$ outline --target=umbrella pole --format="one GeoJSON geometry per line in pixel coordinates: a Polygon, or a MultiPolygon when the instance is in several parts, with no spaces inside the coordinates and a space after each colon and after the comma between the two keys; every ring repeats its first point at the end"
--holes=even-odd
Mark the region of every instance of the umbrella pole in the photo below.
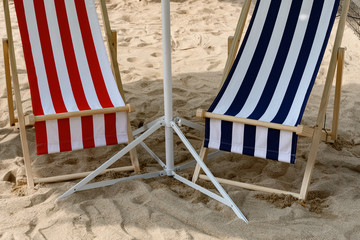
{"type": "Polygon", "coordinates": [[[162,24],[162,35],[163,57],[163,74],[164,96],[164,105],[165,137],[166,161],[166,171],[168,176],[172,176],[174,168],[174,162],[173,130],[171,126],[171,122],[173,117],[172,100],[172,81],[171,58],[171,47],[170,24],[170,0],[161,0],[162,24]]]}

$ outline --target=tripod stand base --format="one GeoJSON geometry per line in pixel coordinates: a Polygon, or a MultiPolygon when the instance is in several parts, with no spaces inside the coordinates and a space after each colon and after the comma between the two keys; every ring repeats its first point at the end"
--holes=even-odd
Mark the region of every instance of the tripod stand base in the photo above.
{"type": "MultiPolygon", "coordinates": [[[[138,179],[146,179],[165,176],[170,176],[192,188],[193,188],[218,201],[230,207],[239,218],[247,223],[249,222],[227,193],[215,178],[180,129],[177,124],[179,121],[179,117],[169,122],[171,127],[179,137],[193,157],[196,160],[179,166],[175,166],[167,164],[165,165],[161,160],[144,142],[145,139],[163,126],[165,126],[164,118],[160,118],[145,126],[140,130],[133,131],[138,134],[143,133],[119,152],[112,157],[82,180],[63,194],[57,200],[65,198],[76,192],[86,190],[112,185],[120,182],[138,179]],[[143,146],[149,153],[159,164],[164,169],[161,171],[153,172],[144,174],[115,179],[92,183],[88,183],[124,155],[139,144],[143,146]],[[199,185],[192,182],[178,175],[175,171],[179,171],[192,166],[197,162],[204,172],[216,188],[220,194],[219,195],[212,192],[199,185]]],[[[185,120],[183,124],[187,123],[185,120]]]]}

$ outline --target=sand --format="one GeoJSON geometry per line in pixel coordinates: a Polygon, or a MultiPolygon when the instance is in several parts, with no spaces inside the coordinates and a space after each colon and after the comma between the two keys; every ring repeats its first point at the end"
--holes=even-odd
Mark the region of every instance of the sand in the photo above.
{"type": "MultiPolygon", "coordinates": [[[[77,193],[66,199],[55,202],[56,198],[78,181],[37,185],[34,190],[28,190],[24,184],[24,167],[19,132],[9,127],[6,93],[3,66],[0,70],[0,239],[360,239],[360,83],[360,41],[351,28],[346,27],[343,41],[346,51],[339,129],[339,141],[335,144],[321,144],[310,187],[309,199],[305,202],[286,196],[265,194],[233,187],[224,187],[249,220],[249,225],[237,218],[231,209],[168,177],[148,180],[129,181],[109,187],[77,193]]],[[[204,124],[194,116],[197,108],[207,108],[215,97],[227,55],[227,37],[233,34],[241,7],[241,1],[195,0],[173,0],[171,4],[174,115],[183,117],[192,121],[204,124]]],[[[138,112],[131,114],[131,124],[134,129],[163,115],[161,27],[160,1],[108,0],[108,7],[112,28],[118,30],[118,58],[127,100],[136,106],[138,112]]],[[[300,137],[296,164],[292,165],[231,154],[226,154],[208,163],[211,170],[217,176],[295,191],[299,190],[309,148],[309,140],[300,137]]],[[[27,133],[36,176],[49,176],[93,169],[124,146],[123,145],[35,157],[35,137],[33,128],[28,128],[27,133]]],[[[303,119],[304,124],[312,125],[315,121],[331,51],[328,47],[303,119]]],[[[31,113],[31,103],[22,51],[20,47],[19,33],[15,30],[14,34],[24,112],[31,113]]],[[[163,130],[159,130],[145,143],[164,160],[164,143],[163,130]]],[[[159,170],[158,166],[142,148],[137,147],[143,173],[159,170]]],[[[177,137],[175,137],[175,164],[184,163],[191,158],[177,137]]],[[[196,149],[200,150],[202,135],[198,131],[183,127],[184,132],[196,149]]],[[[0,13],[0,32],[2,37],[6,37],[4,15],[0,13]]],[[[332,103],[328,108],[327,127],[331,127],[332,103]]],[[[193,167],[182,172],[182,176],[191,178],[193,167]]],[[[127,165],[130,160],[127,156],[115,166],[127,165]]],[[[206,188],[215,189],[211,184],[200,181],[206,188]]],[[[334,40],[334,34],[331,35],[330,46],[334,40]]]]}

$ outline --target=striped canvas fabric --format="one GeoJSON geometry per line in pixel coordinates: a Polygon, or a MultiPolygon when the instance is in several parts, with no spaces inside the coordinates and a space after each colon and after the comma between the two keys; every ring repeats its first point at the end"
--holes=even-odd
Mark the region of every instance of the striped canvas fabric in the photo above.
{"type": "MultiPolygon", "coordinates": [[[[14,0],[23,47],[32,100],[33,112],[35,116],[94,109],[124,106],[124,101],[119,93],[109,62],[102,37],[95,6],[93,0],[14,0]]],[[[117,113],[38,122],[35,125],[37,149],[37,154],[45,154],[128,142],[127,129],[127,116],[125,112],[117,113]]]]}
{"type": "MultiPolygon", "coordinates": [[[[208,111],[215,113],[293,126],[299,125],[320,65],[333,24],[340,0],[284,0],[280,1],[258,0],[249,27],[232,68],[221,90],[208,111]]],[[[212,148],[291,163],[295,162],[297,138],[295,133],[229,122],[213,119],[206,119],[205,147],[212,148]]]]}

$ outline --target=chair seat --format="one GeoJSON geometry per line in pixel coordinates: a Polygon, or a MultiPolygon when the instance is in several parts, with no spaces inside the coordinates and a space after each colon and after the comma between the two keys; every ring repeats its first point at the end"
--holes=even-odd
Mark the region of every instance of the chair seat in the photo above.
{"type": "MultiPolygon", "coordinates": [[[[339,4],[339,0],[278,1],[258,0],[248,29],[233,65],[219,93],[210,107],[208,112],[292,126],[296,126],[300,123],[320,66],[339,4]]],[[[295,161],[297,137],[295,133],[235,123],[213,119],[206,119],[205,147],[212,148],[292,163],[295,161]]]]}
{"type": "Polygon", "coordinates": [[[292,132],[282,130],[270,129],[265,127],[255,126],[240,123],[236,123],[215,119],[206,119],[206,125],[204,147],[242,154],[290,163],[295,163],[296,148],[297,140],[297,135],[292,132]]]}
{"type": "MultiPolygon", "coordinates": [[[[24,52],[28,75],[34,116],[38,116],[77,111],[125,106],[125,102],[120,94],[109,63],[101,32],[94,2],[81,0],[77,1],[61,1],[48,0],[44,1],[16,0],[15,5],[24,52]]],[[[35,123],[37,154],[45,154],[128,142],[127,129],[127,113],[110,113],[90,116],[40,122],[35,123]]]]}

